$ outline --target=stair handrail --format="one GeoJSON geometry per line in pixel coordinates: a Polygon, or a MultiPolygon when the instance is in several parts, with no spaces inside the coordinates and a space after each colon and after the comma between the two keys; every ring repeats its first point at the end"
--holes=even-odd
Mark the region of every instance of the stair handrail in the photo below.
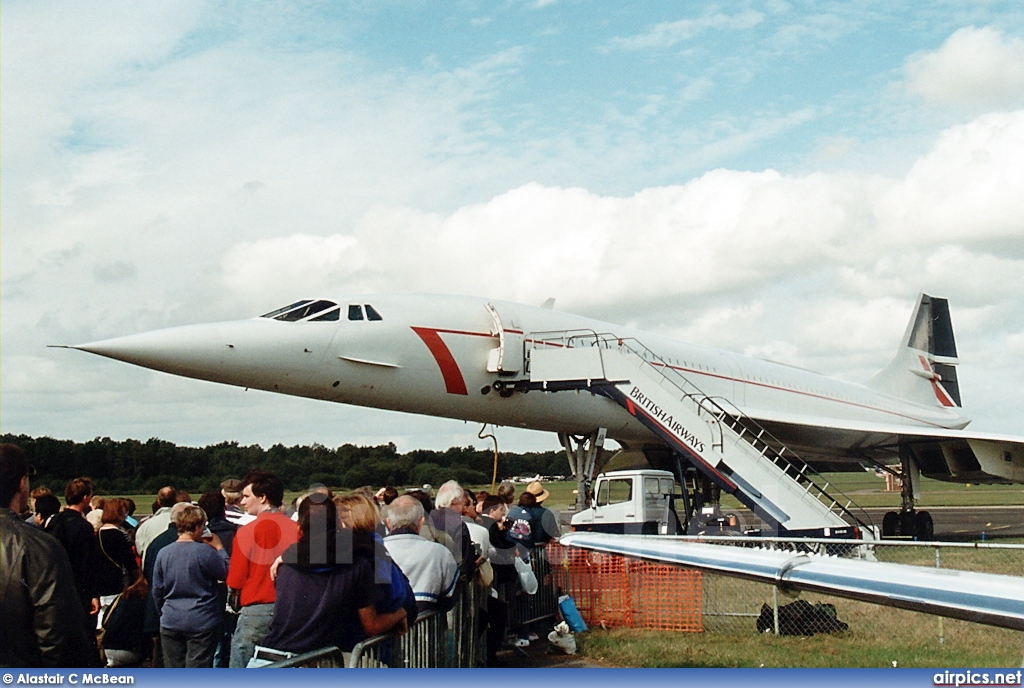
{"type": "MultiPolygon", "coordinates": [[[[790,448],[752,418],[744,413],[729,399],[722,397],[717,397],[722,403],[727,404],[735,410],[735,414],[730,414],[732,421],[745,430],[750,430],[749,425],[759,432],[755,435],[750,433],[750,439],[745,438],[756,450],[758,442],[777,455],[775,459],[766,457],[793,479],[798,481],[805,480],[823,496],[832,501],[833,505],[861,525],[867,527],[874,524],[869,514],[847,494],[831,485],[824,477],[796,452],[790,448]],[[837,495],[848,501],[845,505],[836,500],[837,495]],[[863,517],[859,516],[850,509],[852,505],[863,517]],[[794,469],[795,473],[790,475],[789,468],[794,469]],[[781,459],[785,465],[781,465],[776,459],[781,459]],[[820,485],[821,480],[825,482],[824,486],[820,485]]],[[[758,450],[763,457],[766,450],[758,450]]],[[[739,434],[735,427],[731,425],[731,429],[739,434]]]]}
{"type": "MultiPolygon", "coordinates": [[[[595,330],[586,328],[577,329],[533,332],[524,340],[524,346],[533,345],[554,346],[568,348],[575,348],[575,342],[585,342],[592,346],[610,349],[609,342],[614,341],[618,347],[625,347],[644,363],[648,363],[640,353],[625,345],[626,340],[634,342],[665,366],[670,367],[661,357],[634,338],[621,338],[612,333],[599,333],[595,330]],[[546,337],[541,335],[556,335],[553,337],[546,337]]],[[[698,415],[710,426],[713,436],[717,429],[718,441],[711,444],[720,449],[724,449],[724,433],[721,422],[715,413],[707,409],[703,404],[705,400],[713,402],[711,398],[681,374],[679,377],[683,384],[694,390],[690,392],[662,374],[683,396],[679,400],[689,399],[694,406],[698,415]]],[[[523,356],[529,367],[529,356],[523,356]]],[[[602,358],[602,374],[604,364],[602,358]]]]}
{"type": "Polygon", "coordinates": [[[524,341],[524,347],[531,344],[534,349],[539,345],[575,348],[575,342],[589,342],[591,346],[610,350],[614,348],[624,349],[648,366],[684,395],[680,400],[687,399],[696,406],[697,413],[713,430],[717,427],[720,439],[718,446],[722,449],[724,426],[752,446],[763,460],[767,460],[793,480],[805,480],[808,486],[803,494],[808,495],[831,510],[837,510],[865,528],[871,528],[874,523],[866,511],[840,490],[833,488],[834,493],[848,501],[844,506],[827,489],[831,484],[795,452],[727,398],[707,394],[658,354],[634,337],[620,337],[612,333],[599,333],[595,330],[586,328],[532,332],[524,341]],[[669,371],[686,386],[682,387],[664,371],[669,371]],[[851,506],[856,508],[864,518],[851,511],[851,506]],[[790,466],[798,473],[794,476],[789,473],[790,466]],[[732,408],[734,413],[723,407],[723,402],[732,408]],[[774,458],[767,456],[768,450],[775,454],[774,458]],[[710,404],[713,410],[706,408],[705,403],[710,404]],[[779,465],[780,458],[786,465],[779,465]],[[694,392],[688,392],[686,388],[692,388],[694,392]],[[799,469],[793,461],[800,463],[799,469]]]}

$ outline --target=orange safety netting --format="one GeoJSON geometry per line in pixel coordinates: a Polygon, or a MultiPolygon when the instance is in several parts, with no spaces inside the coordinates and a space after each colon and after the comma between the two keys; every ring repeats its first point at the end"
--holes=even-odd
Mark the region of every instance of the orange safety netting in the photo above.
{"type": "Polygon", "coordinates": [[[552,543],[548,547],[549,564],[556,583],[564,593],[572,596],[579,611],[589,626],[624,627],[693,632],[703,632],[702,605],[702,577],[700,572],[631,558],[565,547],[552,543]]]}

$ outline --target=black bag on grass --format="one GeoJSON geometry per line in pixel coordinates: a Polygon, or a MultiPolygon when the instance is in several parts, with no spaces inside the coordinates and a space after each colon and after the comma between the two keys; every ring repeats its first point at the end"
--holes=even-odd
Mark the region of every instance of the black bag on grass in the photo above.
{"type": "MultiPolygon", "coordinates": [[[[779,607],[779,634],[787,636],[809,636],[818,633],[829,633],[844,632],[849,629],[849,625],[838,620],[835,605],[818,603],[812,605],[804,600],[798,600],[792,603],[779,607]]],[[[774,616],[772,608],[768,604],[763,604],[756,626],[758,631],[763,633],[774,632],[774,616]]]]}

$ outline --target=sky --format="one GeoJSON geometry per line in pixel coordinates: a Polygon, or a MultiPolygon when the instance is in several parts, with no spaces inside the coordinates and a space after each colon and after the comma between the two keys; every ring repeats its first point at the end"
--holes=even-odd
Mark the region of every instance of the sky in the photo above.
{"type": "MultiPolygon", "coordinates": [[[[1024,435],[1024,7],[1015,0],[686,2],[607,3],[564,0],[427,2],[64,2],[4,0],[0,16],[0,430],[69,439],[157,437],[181,444],[397,444],[400,450],[489,444],[477,439],[477,425],[300,399],[182,379],[50,345],[81,343],[170,326],[251,317],[304,297],[393,292],[459,293],[537,304],[553,296],[559,309],[864,382],[892,358],[920,291],[949,299],[960,357],[959,379],[965,406],[977,430],[1024,435]]],[[[502,450],[558,449],[554,435],[501,428],[496,432],[502,450]]]]}

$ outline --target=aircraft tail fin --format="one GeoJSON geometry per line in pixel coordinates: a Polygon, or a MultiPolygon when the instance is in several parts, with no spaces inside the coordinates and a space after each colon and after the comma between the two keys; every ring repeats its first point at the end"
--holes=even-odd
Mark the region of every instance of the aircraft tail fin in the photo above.
{"type": "Polygon", "coordinates": [[[962,407],[956,371],[958,360],[953,330],[947,300],[921,294],[896,356],[887,367],[872,378],[867,384],[871,388],[923,404],[937,404],[944,407],[962,407]]]}

